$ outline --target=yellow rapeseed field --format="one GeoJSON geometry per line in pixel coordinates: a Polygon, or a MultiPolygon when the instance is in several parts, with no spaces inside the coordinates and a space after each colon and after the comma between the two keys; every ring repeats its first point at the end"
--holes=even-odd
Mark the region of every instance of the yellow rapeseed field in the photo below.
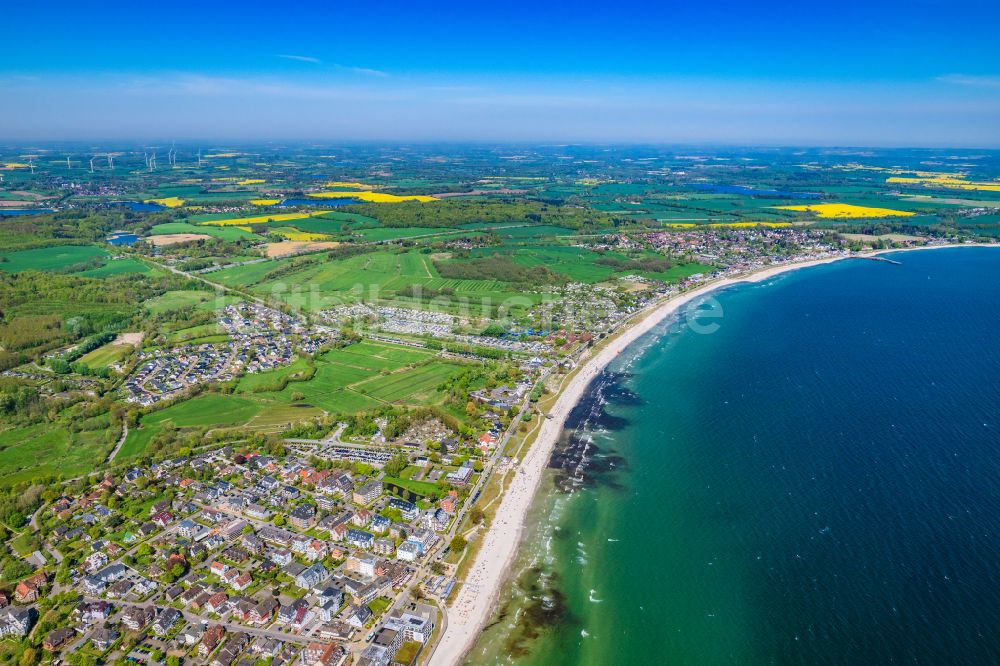
{"type": "Polygon", "coordinates": [[[720,223],[711,223],[706,226],[713,227],[749,228],[761,226],[771,228],[780,228],[792,226],[792,223],[786,222],[752,221],[746,222],[720,223]]]}
{"type": "Polygon", "coordinates": [[[264,179],[244,179],[237,182],[236,184],[241,186],[258,184],[262,184],[266,182],[264,179]]]}
{"type": "Polygon", "coordinates": [[[951,189],[987,191],[993,191],[1000,192],[1000,181],[984,182],[970,181],[963,178],[958,174],[935,174],[931,172],[918,172],[916,177],[900,177],[896,176],[887,178],[886,182],[911,185],[918,185],[951,189]]]}
{"type": "Polygon", "coordinates": [[[898,216],[913,216],[913,212],[895,210],[886,208],[870,207],[847,204],[831,203],[827,204],[798,205],[790,206],[777,206],[772,208],[814,213],[817,217],[827,219],[838,218],[874,218],[898,216]]]}
{"type": "Polygon", "coordinates": [[[234,226],[259,224],[263,224],[269,221],[281,222],[318,216],[330,212],[325,210],[306,213],[288,213],[235,218],[230,218],[201,222],[200,225],[221,226],[234,226]]]}
{"type": "Polygon", "coordinates": [[[11,162],[3,164],[3,168],[8,169],[13,169],[30,168],[30,164],[24,163],[11,162]]]}
{"type": "Polygon", "coordinates": [[[248,202],[252,205],[263,206],[268,206],[277,204],[281,202],[281,199],[253,199],[248,202]]]}
{"type": "Polygon", "coordinates": [[[852,171],[866,171],[887,173],[895,175],[908,174],[912,174],[921,178],[934,178],[938,177],[961,178],[966,174],[960,173],[938,172],[905,169],[900,167],[881,167],[864,165],[857,163],[850,163],[841,165],[834,165],[830,168],[834,169],[852,171]]]}
{"type": "Polygon", "coordinates": [[[185,202],[183,199],[176,197],[165,197],[161,198],[147,199],[144,203],[155,203],[171,208],[183,206],[185,202]]]}
{"type": "Polygon", "coordinates": [[[307,232],[303,232],[293,228],[288,227],[286,228],[277,228],[270,230],[291,241],[303,242],[320,241],[331,238],[327,234],[307,232]]]}
{"type": "Polygon", "coordinates": [[[367,191],[339,191],[335,192],[327,192],[311,193],[307,196],[314,198],[355,198],[363,201],[379,203],[394,203],[408,201],[417,201],[421,202],[438,201],[436,197],[421,195],[396,195],[384,193],[367,191]]]}
{"type": "Polygon", "coordinates": [[[349,188],[357,190],[371,190],[376,189],[374,185],[367,184],[359,182],[337,181],[325,183],[325,187],[338,188],[349,188]]]}

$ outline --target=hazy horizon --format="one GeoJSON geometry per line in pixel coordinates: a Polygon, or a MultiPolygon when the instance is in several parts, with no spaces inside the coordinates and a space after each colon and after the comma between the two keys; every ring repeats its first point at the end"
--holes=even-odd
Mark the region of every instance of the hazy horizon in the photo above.
{"type": "Polygon", "coordinates": [[[958,145],[941,144],[937,145],[849,145],[814,143],[770,143],[674,141],[612,141],[590,140],[569,141],[541,140],[508,141],[481,139],[454,140],[440,139],[421,140],[308,138],[271,139],[266,137],[246,138],[140,136],[133,138],[111,137],[96,137],[92,139],[5,139],[0,136],[0,148],[35,148],[47,150],[61,148],[79,150],[89,149],[139,151],[149,148],[168,148],[172,145],[179,151],[207,151],[231,148],[339,148],[442,148],[508,148],[512,150],[537,150],[547,148],[602,148],[623,150],[647,148],[660,150],[671,149],[710,152],[719,150],[750,153],[762,151],[821,151],[825,154],[846,156],[855,155],[862,156],[869,151],[957,151],[974,153],[978,151],[993,152],[1000,150],[1000,146],[958,145]]]}

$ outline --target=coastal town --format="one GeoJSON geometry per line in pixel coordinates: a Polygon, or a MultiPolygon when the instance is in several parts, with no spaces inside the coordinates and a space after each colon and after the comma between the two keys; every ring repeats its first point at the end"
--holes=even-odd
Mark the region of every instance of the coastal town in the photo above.
{"type": "Polygon", "coordinates": [[[296,351],[312,354],[331,344],[336,338],[336,330],[326,326],[309,327],[301,320],[256,303],[242,303],[224,307],[219,314],[219,327],[231,337],[223,344],[205,344],[153,350],[140,354],[138,370],[122,385],[126,400],[145,406],[180,395],[186,389],[207,383],[229,381],[241,373],[259,373],[292,363],[296,351]]]}
{"type": "MultiPolygon", "coordinates": [[[[850,256],[848,252],[806,232],[794,238],[800,250],[778,260],[753,248],[772,247],[774,231],[750,230],[725,239],[725,254],[711,237],[647,237],[645,241],[731,263],[709,275],[695,275],[676,285],[656,285],[635,297],[585,285],[567,285],[560,294],[560,310],[545,312],[573,328],[535,336],[537,342],[498,338],[479,347],[501,349],[521,359],[517,382],[468,392],[468,400],[480,410],[480,431],[460,433],[432,418],[410,424],[406,431],[385,437],[383,421],[371,436],[347,435],[348,423],[334,424],[322,438],[221,443],[125,469],[118,475],[95,475],[53,490],[31,518],[38,527],[27,559],[34,571],[1,597],[0,633],[16,637],[41,632],[45,651],[102,660],[217,666],[258,663],[383,666],[424,662],[439,643],[447,664],[465,648],[469,630],[489,608],[486,586],[517,544],[518,520],[530,499],[567,411],[592,376],[627,342],[705,290],[770,266],[770,270],[850,256]],[[506,446],[531,415],[541,390],[590,355],[595,342],[610,339],[542,420],[536,443],[519,461],[506,446]],[[477,502],[493,474],[514,478],[488,528],[477,502]],[[480,542],[472,569],[460,574],[458,565],[469,538],[480,542]]],[[[128,399],[147,407],[197,386],[279,368],[338,342],[344,321],[370,321],[369,336],[412,344],[429,336],[444,342],[469,342],[456,316],[396,307],[353,306],[321,313],[319,325],[252,302],[222,307],[218,322],[233,342],[144,351],[122,389],[128,399]]],[[[630,239],[607,237],[605,243],[622,244],[630,239]]]]}
{"type": "Polygon", "coordinates": [[[553,339],[567,339],[562,345],[569,349],[612,331],[620,321],[656,299],[666,297],[719,277],[733,276],[785,261],[798,261],[847,255],[847,251],[828,234],[807,230],[770,229],[763,227],[734,230],[607,236],[584,247],[599,250],[626,250],[647,246],[664,255],[687,255],[716,268],[709,274],[693,274],[677,285],[658,284],[636,275],[622,278],[638,287],[627,292],[599,285],[569,283],[535,307],[527,318],[535,327],[513,335],[508,331],[501,337],[469,334],[470,319],[438,311],[387,305],[350,304],[318,312],[312,321],[256,303],[229,305],[219,311],[218,327],[231,338],[222,343],[159,348],[140,354],[138,368],[123,386],[126,400],[146,406],[178,396],[193,386],[229,381],[243,372],[258,373],[291,364],[298,353],[313,354],[334,344],[343,325],[365,330],[376,339],[408,345],[424,346],[428,340],[489,349],[537,358],[553,356],[553,339]]]}
{"type": "MultiPolygon", "coordinates": [[[[488,469],[506,463],[501,456],[504,434],[494,427],[475,442],[456,441],[446,427],[433,423],[412,427],[401,440],[376,447],[344,442],[335,434],[323,442],[294,441],[271,452],[228,446],[129,468],[118,478],[106,476],[93,485],[76,484],[79,494],[60,493],[32,518],[41,526],[32,560],[39,570],[21,581],[4,602],[3,634],[17,636],[44,630],[44,648],[52,653],[100,655],[102,659],[154,663],[179,659],[216,666],[267,659],[272,663],[335,664],[410,663],[431,639],[441,621],[441,611],[456,586],[454,570],[442,557],[455,544],[458,521],[481,490],[488,469]],[[419,435],[433,437],[420,444],[404,440],[419,435]]],[[[530,383],[524,381],[511,389],[477,392],[475,398],[494,405],[524,404],[530,383]]]]}
{"type": "Polygon", "coordinates": [[[465,4],[303,2],[290,7],[193,3],[4,3],[0,106],[0,666],[546,666],[1000,664],[998,395],[1000,306],[1000,2],[681,3],[465,4]]]}
{"type": "Polygon", "coordinates": [[[81,651],[150,664],[181,656],[205,664],[227,666],[243,659],[272,659],[274,663],[339,664],[390,664],[401,650],[414,656],[430,638],[439,622],[436,608],[456,584],[438,560],[447,532],[474,474],[471,466],[461,467],[440,501],[413,503],[388,494],[382,471],[366,465],[367,475],[328,465],[318,456],[242,454],[227,446],[208,453],[160,461],[146,469],[131,468],[120,478],[107,477],[77,495],[59,495],[37,518],[56,527],[40,531],[36,561],[41,568],[4,596],[3,635],[25,636],[41,622],[47,651],[69,653],[81,651]]]}
{"type": "MultiPolygon", "coordinates": [[[[851,169],[840,160],[825,170],[829,192],[812,186],[813,172],[797,154],[776,168],[764,156],[723,165],[735,184],[714,182],[717,168],[696,156],[664,155],[658,168],[630,157],[546,158],[520,169],[516,182],[484,175],[505,161],[493,154],[474,158],[494,167],[442,165],[431,152],[394,152],[390,170],[376,153],[363,153],[367,164],[333,173],[318,147],[268,152],[269,159],[235,150],[211,153],[218,169],[195,163],[159,171],[151,155],[115,151],[114,163],[132,170],[86,172],[71,166],[0,169],[21,188],[0,193],[33,198],[35,209],[10,224],[24,232],[0,256],[0,450],[0,662],[35,663],[260,666],[271,664],[458,666],[474,651],[508,649],[483,634],[493,617],[541,632],[536,615],[504,607],[505,588],[540,488],[551,478],[556,492],[585,493],[599,465],[626,467],[613,453],[577,443],[573,409],[586,404],[592,387],[618,376],[614,362],[646,332],[691,330],[708,311],[715,290],[819,264],[860,259],[892,272],[898,260],[879,252],[987,243],[979,228],[991,216],[930,206],[913,191],[901,198],[889,172],[851,169]],[[866,195],[841,201],[842,173],[849,173],[866,195]]],[[[531,600],[559,605],[548,589],[537,588],[531,600]]]]}

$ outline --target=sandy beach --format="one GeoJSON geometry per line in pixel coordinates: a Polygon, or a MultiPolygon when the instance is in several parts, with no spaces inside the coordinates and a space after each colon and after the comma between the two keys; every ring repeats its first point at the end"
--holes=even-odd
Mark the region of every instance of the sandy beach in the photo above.
{"type": "MultiPolygon", "coordinates": [[[[567,418],[594,378],[627,347],[662,321],[686,305],[712,292],[743,282],[759,282],[786,272],[852,258],[868,258],[896,250],[885,250],[861,254],[843,255],[771,266],[744,275],[719,279],[673,297],[637,314],[615,337],[611,338],[593,355],[581,359],[578,369],[558,398],[534,443],[521,462],[515,478],[504,495],[493,523],[486,533],[469,574],[447,611],[447,625],[430,661],[433,665],[452,666],[459,664],[474,645],[494,608],[521,540],[524,521],[567,418]]],[[[921,247],[916,250],[971,246],[967,244],[921,247]]]]}

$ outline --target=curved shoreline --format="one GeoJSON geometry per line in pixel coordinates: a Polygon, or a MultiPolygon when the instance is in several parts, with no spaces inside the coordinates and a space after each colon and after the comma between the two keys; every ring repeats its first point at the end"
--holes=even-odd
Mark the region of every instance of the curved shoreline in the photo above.
{"type": "Polygon", "coordinates": [[[525,518],[537,492],[552,453],[570,413],[599,374],[625,349],[683,306],[714,291],[742,283],[756,283],[787,272],[848,259],[872,258],[885,253],[894,252],[967,247],[1000,247],[992,244],[951,244],[833,256],[766,267],[744,275],[721,278],[690,291],[678,294],[637,314],[624,330],[605,340],[595,354],[581,359],[575,374],[555,402],[530,449],[521,461],[510,487],[505,491],[493,523],[486,532],[470,572],[447,611],[446,629],[432,652],[430,664],[446,666],[457,666],[473,648],[494,609],[517,553],[523,536],[525,518]]]}

